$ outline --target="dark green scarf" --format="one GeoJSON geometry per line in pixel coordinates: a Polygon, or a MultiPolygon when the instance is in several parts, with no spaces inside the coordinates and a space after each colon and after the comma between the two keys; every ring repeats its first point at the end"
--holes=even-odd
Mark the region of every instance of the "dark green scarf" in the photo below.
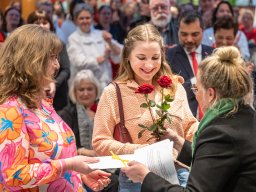
{"type": "Polygon", "coordinates": [[[198,138],[198,137],[205,127],[216,118],[220,116],[229,112],[234,109],[234,107],[238,105],[238,99],[220,99],[220,100],[216,102],[216,104],[208,109],[205,114],[198,127],[198,130],[195,132],[192,144],[192,153],[194,157],[195,146],[198,138]]]}

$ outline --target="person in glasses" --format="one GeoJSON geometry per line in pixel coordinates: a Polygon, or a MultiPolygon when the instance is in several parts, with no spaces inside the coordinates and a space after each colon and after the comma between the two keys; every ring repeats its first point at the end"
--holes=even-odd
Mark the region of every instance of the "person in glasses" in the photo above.
{"type": "Polygon", "coordinates": [[[95,191],[101,190],[110,183],[110,174],[99,170],[92,170],[87,164],[91,162],[98,162],[97,158],[82,156],[77,156],[75,137],[71,129],[57,114],[52,105],[52,101],[47,99],[44,88],[50,83],[54,81],[54,75],[60,66],[56,56],[61,50],[62,44],[58,37],[47,29],[35,24],[28,24],[20,27],[10,34],[0,50],[0,157],[0,174],[1,172],[0,187],[0,191],[53,191],[57,192],[66,191],[83,191],[83,182],[95,191]]]}
{"type": "Polygon", "coordinates": [[[175,135],[171,129],[165,137],[174,140],[174,146],[182,146],[178,158],[181,162],[191,165],[187,186],[183,187],[169,183],[165,180],[151,172],[143,165],[134,161],[128,163],[128,167],[121,170],[134,182],[138,182],[142,183],[142,192],[160,192],[164,191],[169,192],[178,192],[182,191],[187,192],[229,192],[256,191],[256,185],[255,181],[256,173],[256,113],[252,106],[253,98],[252,100],[253,85],[252,81],[237,47],[225,47],[217,48],[212,55],[201,62],[197,76],[197,81],[194,90],[198,101],[205,115],[199,125],[198,129],[195,133],[192,145],[179,136],[175,135]]]}
{"type": "MultiPolygon", "coordinates": [[[[68,80],[70,76],[70,63],[68,55],[65,44],[62,41],[62,48],[60,54],[54,56],[58,59],[60,66],[60,67],[58,71],[56,71],[55,78],[56,82],[51,82],[45,89],[48,97],[53,98],[53,105],[56,111],[61,111],[64,107],[68,105],[68,80]]],[[[51,31],[51,32],[55,32],[55,28],[51,19],[47,14],[45,11],[34,11],[28,16],[27,23],[30,24],[36,24],[41,26],[51,31]]]]}
{"type": "Polygon", "coordinates": [[[156,27],[157,27],[163,38],[165,47],[170,47],[174,45],[179,43],[178,37],[178,33],[177,26],[174,25],[171,20],[170,3],[170,1],[168,0],[150,0],[149,3],[150,13],[151,19],[151,23],[156,27]]]}

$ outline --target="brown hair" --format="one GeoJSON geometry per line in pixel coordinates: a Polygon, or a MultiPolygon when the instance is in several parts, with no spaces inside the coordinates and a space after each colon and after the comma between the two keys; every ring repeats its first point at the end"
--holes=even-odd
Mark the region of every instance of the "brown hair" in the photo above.
{"type": "Polygon", "coordinates": [[[47,21],[50,25],[50,30],[54,32],[55,32],[55,29],[51,19],[44,10],[40,11],[35,11],[31,13],[28,17],[27,22],[29,24],[38,24],[35,22],[40,22],[38,23],[45,21],[47,21]]]}
{"type": "Polygon", "coordinates": [[[22,101],[26,104],[28,108],[36,108],[41,93],[43,93],[43,87],[42,82],[52,80],[50,81],[54,81],[52,77],[48,74],[47,75],[47,70],[50,58],[52,54],[58,54],[62,48],[62,44],[58,37],[53,33],[48,30],[43,28],[38,25],[31,24],[27,24],[15,30],[6,40],[0,50],[0,104],[4,103],[10,96],[16,95],[20,97],[22,101]]]}

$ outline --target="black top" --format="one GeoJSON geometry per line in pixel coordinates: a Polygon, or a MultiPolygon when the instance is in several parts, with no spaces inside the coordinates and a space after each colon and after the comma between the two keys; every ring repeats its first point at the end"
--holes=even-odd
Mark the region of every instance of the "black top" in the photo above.
{"type": "Polygon", "coordinates": [[[172,185],[165,180],[151,172],[144,179],[142,186],[142,192],[179,192],[183,191],[190,192],[256,192],[256,140],[256,119],[255,112],[248,106],[241,106],[238,112],[235,114],[226,118],[222,117],[217,118],[207,126],[205,128],[200,134],[196,143],[194,157],[192,161],[192,166],[186,189],[178,185],[172,185]]]}
{"type": "Polygon", "coordinates": [[[68,103],[68,80],[70,76],[70,63],[66,48],[64,43],[63,42],[63,47],[59,55],[60,55],[60,59],[59,64],[60,62],[60,68],[58,73],[56,77],[56,91],[53,102],[53,105],[56,111],[58,111],[64,108],[68,103]]]}

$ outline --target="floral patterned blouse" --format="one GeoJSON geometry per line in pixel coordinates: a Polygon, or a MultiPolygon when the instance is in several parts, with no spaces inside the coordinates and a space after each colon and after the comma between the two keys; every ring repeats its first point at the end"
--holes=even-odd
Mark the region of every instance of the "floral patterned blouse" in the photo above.
{"type": "Polygon", "coordinates": [[[43,100],[41,103],[41,107],[37,109],[28,109],[24,103],[22,103],[20,98],[13,96],[0,106],[0,191],[38,191],[49,192],[84,191],[81,180],[80,174],[73,171],[65,171],[65,162],[63,159],[77,155],[76,154],[76,149],[75,138],[72,131],[68,126],[56,113],[50,101],[43,100]]]}

